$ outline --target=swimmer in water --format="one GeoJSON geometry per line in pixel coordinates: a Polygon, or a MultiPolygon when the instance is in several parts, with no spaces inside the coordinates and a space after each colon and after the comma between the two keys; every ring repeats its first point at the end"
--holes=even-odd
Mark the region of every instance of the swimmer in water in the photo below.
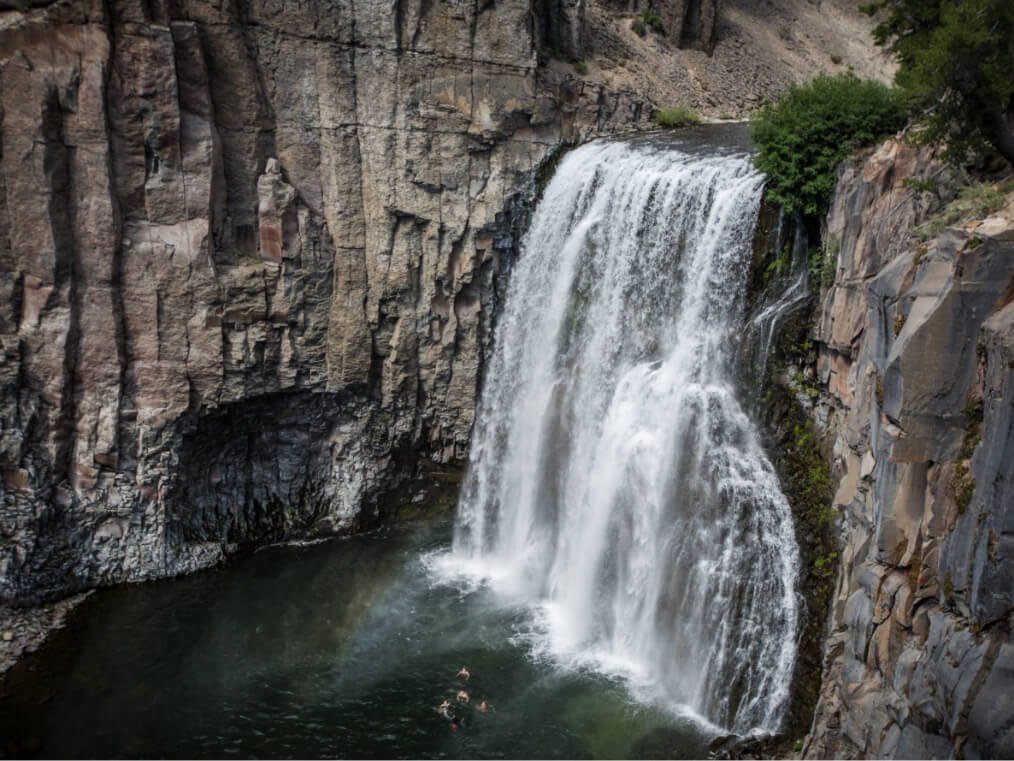
{"type": "Polygon", "coordinates": [[[480,704],[478,705],[477,710],[481,712],[486,712],[489,710],[489,706],[486,700],[482,700],[480,704]]]}
{"type": "Polygon", "coordinates": [[[470,679],[470,673],[467,667],[463,666],[456,675],[456,677],[460,677],[466,680],[466,681],[470,679]]]}
{"type": "Polygon", "coordinates": [[[448,700],[445,699],[439,706],[438,710],[444,717],[449,719],[453,717],[453,715],[450,710],[451,705],[448,700]]]}
{"type": "Polygon", "coordinates": [[[451,726],[452,730],[457,730],[463,727],[463,722],[458,716],[454,715],[451,719],[451,726]]]}
{"type": "Polygon", "coordinates": [[[470,699],[468,693],[464,690],[460,690],[457,694],[457,700],[462,702],[469,703],[470,699]]]}

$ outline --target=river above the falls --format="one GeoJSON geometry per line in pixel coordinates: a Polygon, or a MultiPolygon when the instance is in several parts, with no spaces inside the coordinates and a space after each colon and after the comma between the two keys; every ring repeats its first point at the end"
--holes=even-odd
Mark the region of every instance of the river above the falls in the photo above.
{"type": "Polygon", "coordinates": [[[703,757],[710,733],[692,721],[632,700],[622,680],[540,659],[533,650],[537,624],[529,610],[493,598],[489,587],[445,583],[433,569],[433,559],[445,557],[451,539],[449,522],[402,524],[384,532],[306,546],[267,549],[213,571],[173,580],[99,591],[85,603],[68,629],[56,633],[41,651],[20,662],[8,676],[0,702],[0,754],[21,757],[137,757],[560,758],[703,757]],[[486,715],[462,706],[466,727],[455,732],[435,708],[463,686],[476,701],[486,699],[494,709],[486,715]],[[463,664],[471,668],[472,680],[463,685],[454,675],[463,664]]]}

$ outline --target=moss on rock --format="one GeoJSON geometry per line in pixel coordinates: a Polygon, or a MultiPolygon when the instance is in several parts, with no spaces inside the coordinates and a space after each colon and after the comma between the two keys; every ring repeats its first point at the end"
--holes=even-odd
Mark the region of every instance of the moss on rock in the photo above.
{"type": "MultiPolygon", "coordinates": [[[[753,378],[753,386],[762,389],[756,411],[764,432],[766,447],[792,511],[800,553],[800,591],[806,603],[785,731],[787,738],[781,756],[792,752],[791,739],[802,737],[809,729],[819,694],[822,670],[822,645],[838,567],[839,551],[833,502],[834,486],[825,444],[814,429],[806,408],[821,393],[812,380],[816,353],[808,334],[813,308],[812,300],[787,317],[778,327],[762,378],[753,378]]],[[[777,295],[765,292],[765,272],[777,260],[786,239],[792,240],[791,225],[777,225],[777,206],[764,205],[755,237],[749,292],[745,295],[749,311],[754,312],[777,295]]]]}

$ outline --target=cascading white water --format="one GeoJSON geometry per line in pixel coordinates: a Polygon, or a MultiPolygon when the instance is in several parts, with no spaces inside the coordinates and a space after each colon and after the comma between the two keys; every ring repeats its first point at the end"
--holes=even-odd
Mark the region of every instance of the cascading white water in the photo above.
{"type": "Polygon", "coordinates": [[[785,707],[796,650],[798,606],[795,588],[798,557],[789,508],[751,422],[736,400],[733,375],[734,345],[742,325],[742,293],[763,182],[745,155],[693,155],[648,144],[597,141],[570,152],[562,161],[536,212],[510,285],[485,383],[455,530],[453,562],[479,571],[496,587],[546,612],[546,637],[555,656],[602,664],[624,664],[625,671],[651,681],[673,705],[682,705],[715,724],[738,731],[777,728],[785,707]]]}
{"type": "MultiPolygon", "coordinates": [[[[775,275],[774,286],[779,290],[779,297],[762,307],[749,321],[746,327],[746,334],[752,341],[751,351],[752,369],[755,378],[762,381],[765,376],[775,334],[783,319],[802,306],[810,298],[809,269],[806,234],[800,220],[794,226],[794,237],[790,248],[785,252],[789,257],[789,266],[787,271],[775,275]]],[[[783,212],[779,219],[779,227],[776,239],[780,239],[785,216],[783,212]]]]}

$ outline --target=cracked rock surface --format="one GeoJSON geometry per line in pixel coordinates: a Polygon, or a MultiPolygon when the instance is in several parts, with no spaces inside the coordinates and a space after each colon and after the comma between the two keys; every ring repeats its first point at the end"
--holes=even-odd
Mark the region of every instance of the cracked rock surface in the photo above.
{"type": "Polygon", "coordinates": [[[530,3],[396,3],[277,0],[60,0],[25,13],[0,13],[0,229],[0,600],[25,605],[101,584],[173,575],[213,564],[243,544],[352,530],[371,520],[379,495],[410,473],[419,457],[441,463],[461,461],[467,446],[484,351],[532,186],[532,171],[558,143],[648,118],[635,97],[593,86],[562,89],[540,80],[530,3]]]}
{"type": "Polygon", "coordinates": [[[823,298],[814,337],[820,342],[819,376],[827,391],[812,412],[831,440],[836,465],[842,476],[834,502],[841,515],[841,563],[826,644],[822,693],[804,755],[808,757],[978,758],[1014,756],[1014,645],[1010,617],[1014,606],[1014,231],[1014,194],[992,215],[921,240],[907,234],[933,211],[927,195],[904,180],[938,178],[945,169],[929,152],[890,141],[865,160],[843,164],[824,237],[837,249],[837,277],[823,298]]]}

